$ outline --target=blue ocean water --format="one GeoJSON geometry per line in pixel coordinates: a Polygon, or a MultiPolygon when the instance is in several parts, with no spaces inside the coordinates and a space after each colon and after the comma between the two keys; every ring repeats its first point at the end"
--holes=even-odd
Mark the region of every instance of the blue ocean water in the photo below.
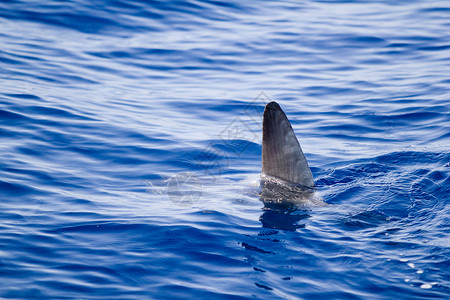
{"type": "Polygon", "coordinates": [[[2,156],[0,160],[0,299],[417,299],[450,297],[450,110],[450,3],[446,1],[361,1],[199,1],[87,0],[45,1],[3,0],[0,4],[0,132],[2,156]],[[293,211],[265,208],[258,195],[261,147],[261,118],[265,103],[276,99],[288,115],[312,169],[320,196],[329,206],[293,211]]]}

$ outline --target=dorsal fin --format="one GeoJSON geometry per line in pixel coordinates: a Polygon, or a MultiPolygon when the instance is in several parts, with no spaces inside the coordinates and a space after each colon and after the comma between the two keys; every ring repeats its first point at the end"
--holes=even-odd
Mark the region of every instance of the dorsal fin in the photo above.
{"type": "Polygon", "coordinates": [[[289,121],[279,105],[275,102],[271,102],[266,105],[264,112],[263,125],[262,160],[262,172],[268,175],[276,177],[298,184],[309,187],[314,187],[314,180],[306,159],[289,121]]]}

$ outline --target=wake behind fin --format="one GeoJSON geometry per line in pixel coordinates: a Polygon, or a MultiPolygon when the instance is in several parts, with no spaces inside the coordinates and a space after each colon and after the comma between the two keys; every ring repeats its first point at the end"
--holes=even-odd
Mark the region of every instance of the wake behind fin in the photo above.
{"type": "Polygon", "coordinates": [[[266,105],[264,112],[263,121],[262,161],[262,172],[267,175],[276,177],[290,182],[308,187],[314,187],[314,180],[306,159],[289,121],[280,106],[275,102],[271,102],[266,105]]]}

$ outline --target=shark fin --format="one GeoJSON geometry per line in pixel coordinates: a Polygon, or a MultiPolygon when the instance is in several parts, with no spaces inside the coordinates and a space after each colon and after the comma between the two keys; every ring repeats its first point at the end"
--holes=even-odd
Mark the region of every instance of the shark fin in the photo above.
{"type": "Polygon", "coordinates": [[[314,180],[306,159],[289,121],[278,103],[271,102],[266,105],[264,112],[263,121],[262,163],[262,172],[267,175],[276,177],[290,182],[308,187],[314,187],[314,180]]]}

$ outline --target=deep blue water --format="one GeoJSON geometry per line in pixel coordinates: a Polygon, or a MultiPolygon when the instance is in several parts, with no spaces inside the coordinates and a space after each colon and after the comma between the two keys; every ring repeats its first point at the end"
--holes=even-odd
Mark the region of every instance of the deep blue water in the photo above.
{"type": "Polygon", "coordinates": [[[417,299],[450,297],[450,3],[446,1],[185,1],[101,0],[45,1],[3,0],[0,4],[0,148],[0,299],[417,299]],[[258,196],[261,147],[261,117],[265,103],[276,99],[289,117],[308,160],[326,207],[289,211],[265,209],[258,196]]]}

